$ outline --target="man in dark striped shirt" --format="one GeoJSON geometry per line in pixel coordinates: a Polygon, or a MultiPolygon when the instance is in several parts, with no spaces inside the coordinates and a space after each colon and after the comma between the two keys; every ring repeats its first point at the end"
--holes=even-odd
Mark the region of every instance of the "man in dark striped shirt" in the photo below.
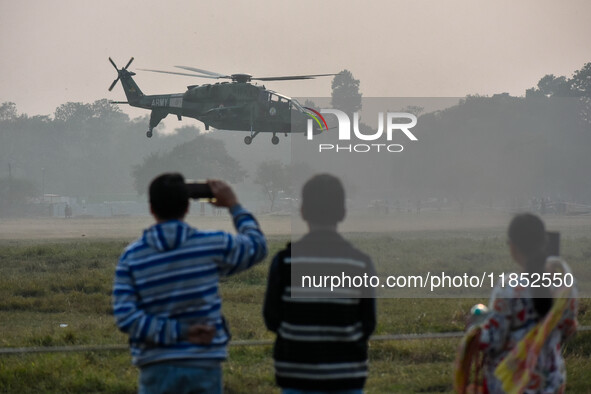
{"type": "Polygon", "coordinates": [[[149,191],[150,209],[157,223],[145,230],[142,237],[129,245],[121,256],[116,271],[113,292],[113,309],[118,328],[129,335],[133,364],[140,368],[139,393],[222,393],[221,363],[227,356],[227,345],[230,335],[221,312],[221,300],[218,287],[220,277],[231,275],[247,269],[265,258],[267,251],[266,240],[253,216],[239,205],[236,195],[225,182],[214,180],[208,182],[215,199],[214,206],[229,208],[238,234],[234,235],[220,231],[204,231],[195,229],[183,221],[189,206],[189,198],[184,179],[181,174],[163,174],[152,181],[149,191]]]}
{"type": "Polygon", "coordinates": [[[263,311],[266,327],[277,334],[274,351],[276,381],[285,394],[308,393],[339,393],[354,394],[361,393],[368,374],[368,339],[376,325],[375,297],[372,289],[346,284],[331,288],[329,283],[320,284],[320,279],[333,276],[343,278],[361,277],[374,274],[375,270],[369,257],[355,248],[337,233],[337,224],[345,218],[345,199],[344,190],[339,179],[327,174],[314,176],[303,186],[301,214],[309,227],[309,233],[277,254],[271,264],[263,311]],[[303,277],[314,278],[306,282],[303,277]]]}

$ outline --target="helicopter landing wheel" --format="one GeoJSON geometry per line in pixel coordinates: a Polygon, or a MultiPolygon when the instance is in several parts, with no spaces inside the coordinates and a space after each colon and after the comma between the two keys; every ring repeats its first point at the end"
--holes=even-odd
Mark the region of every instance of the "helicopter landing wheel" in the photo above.
{"type": "Polygon", "coordinates": [[[146,132],[146,134],[147,138],[151,138],[153,136],[153,132],[150,130],[146,132]]]}
{"type": "Polygon", "coordinates": [[[244,139],[245,144],[250,145],[252,142],[252,137],[248,136],[247,135],[244,139]]]}
{"type": "Polygon", "coordinates": [[[273,136],[271,142],[273,143],[271,144],[277,145],[279,142],[279,138],[277,136],[273,136]]]}

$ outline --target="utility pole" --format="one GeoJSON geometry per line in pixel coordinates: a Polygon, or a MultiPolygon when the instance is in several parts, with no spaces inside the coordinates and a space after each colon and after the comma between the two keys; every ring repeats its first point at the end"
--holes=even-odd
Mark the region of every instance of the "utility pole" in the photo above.
{"type": "Polygon", "coordinates": [[[45,191],[45,169],[43,166],[42,171],[42,196],[44,199],[45,191]]]}

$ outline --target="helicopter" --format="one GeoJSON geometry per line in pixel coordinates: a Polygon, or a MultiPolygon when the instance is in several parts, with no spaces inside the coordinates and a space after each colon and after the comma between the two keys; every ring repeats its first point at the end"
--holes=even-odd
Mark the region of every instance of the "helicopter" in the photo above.
{"type": "Polygon", "coordinates": [[[189,85],[184,93],[152,95],[144,95],[132,77],[137,74],[127,69],[134,60],[133,56],[124,67],[120,69],[109,56],[109,60],[119,74],[109,87],[110,92],[120,80],[128,101],[110,101],[114,104],[128,104],[132,106],[151,110],[149,126],[146,136],[151,139],[155,127],[169,114],[175,114],[180,121],[183,116],[194,118],[204,123],[206,131],[211,127],[217,129],[243,131],[251,133],[243,139],[248,146],[259,133],[272,133],[271,142],[275,145],[279,143],[278,132],[283,134],[305,132],[308,119],[314,118],[317,124],[313,124],[313,133],[318,134],[325,130],[314,114],[318,115],[318,111],[302,106],[297,100],[268,89],[263,85],[254,85],[250,81],[277,81],[310,79],[326,76],[333,76],[338,74],[322,74],[272,77],[254,77],[249,74],[232,74],[228,75],[187,66],[175,66],[192,73],[144,69],[140,69],[145,71],[180,75],[211,79],[227,79],[232,81],[198,85],[189,85]]]}

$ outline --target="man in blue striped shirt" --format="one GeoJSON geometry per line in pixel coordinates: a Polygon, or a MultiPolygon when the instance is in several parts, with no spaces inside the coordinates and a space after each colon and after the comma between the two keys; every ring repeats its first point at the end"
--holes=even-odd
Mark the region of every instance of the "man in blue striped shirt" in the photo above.
{"type": "Polygon", "coordinates": [[[189,206],[188,192],[182,174],[162,174],[153,180],[149,189],[150,209],[157,223],[144,231],[143,236],[128,246],[121,256],[116,270],[113,292],[113,306],[115,319],[120,330],[128,334],[133,364],[140,368],[139,393],[218,393],[222,393],[221,362],[227,358],[227,344],[231,338],[221,311],[219,288],[219,278],[240,272],[263,260],[267,253],[266,241],[255,218],[239,204],[236,196],[230,186],[221,181],[211,179],[208,183],[215,198],[214,205],[229,208],[238,234],[234,235],[221,231],[204,231],[195,229],[183,221],[189,206]]]}

